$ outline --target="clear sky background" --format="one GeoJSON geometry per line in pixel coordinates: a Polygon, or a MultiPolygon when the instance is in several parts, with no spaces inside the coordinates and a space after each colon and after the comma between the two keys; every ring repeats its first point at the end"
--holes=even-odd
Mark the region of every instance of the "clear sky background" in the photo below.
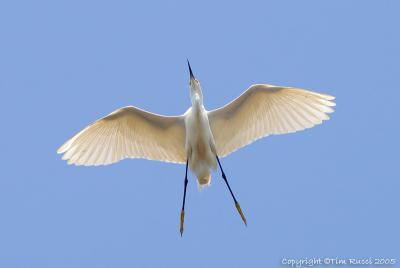
{"type": "Polygon", "coordinates": [[[1,126],[0,183],[0,267],[279,267],[282,258],[319,257],[384,257],[400,259],[399,174],[399,47],[400,5],[398,1],[317,1],[244,1],[240,4],[230,1],[58,1],[1,1],[0,6],[0,93],[1,126]],[[243,225],[219,172],[213,173],[212,187],[199,191],[193,176],[189,180],[184,238],[179,236],[179,216],[183,192],[184,166],[136,159],[126,160],[110,166],[89,168],[69,166],[56,154],[56,149],[69,137],[93,121],[122,106],[133,105],[161,114],[174,115],[183,113],[190,106],[186,58],[190,59],[194,73],[202,83],[206,109],[212,109],[229,102],[254,82],[301,87],[337,96],[337,106],[331,120],[315,128],[294,134],[267,137],[221,160],[232,187],[248,219],[248,228],[243,225]]]}

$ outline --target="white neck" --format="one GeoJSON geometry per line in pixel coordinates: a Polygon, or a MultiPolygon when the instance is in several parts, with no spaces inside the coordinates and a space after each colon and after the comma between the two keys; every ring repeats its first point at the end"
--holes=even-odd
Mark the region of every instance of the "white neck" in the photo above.
{"type": "Polygon", "coordinates": [[[203,106],[203,96],[201,88],[199,81],[195,79],[191,79],[189,83],[190,91],[190,96],[193,108],[198,111],[202,110],[203,106]]]}
{"type": "Polygon", "coordinates": [[[200,110],[203,106],[203,100],[201,95],[197,93],[194,93],[191,97],[192,107],[196,110],[200,110]]]}

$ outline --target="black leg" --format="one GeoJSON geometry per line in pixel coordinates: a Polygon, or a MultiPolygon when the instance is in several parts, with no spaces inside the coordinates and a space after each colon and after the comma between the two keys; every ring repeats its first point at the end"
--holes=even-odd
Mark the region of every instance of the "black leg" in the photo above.
{"type": "Polygon", "coordinates": [[[238,212],[240,215],[245,225],[247,226],[247,222],[245,217],[239,204],[234,195],[228,182],[225,174],[222,167],[219,159],[218,156],[216,156],[218,163],[222,173],[222,176],[230,192],[233,199],[238,212]]]}
{"type": "Polygon", "coordinates": [[[182,236],[184,228],[184,217],[185,213],[184,210],[185,206],[186,192],[188,181],[187,177],[188,165],[188,161],[187,159],[186,166],[185,176],[184,185],[184,191],[182,207],[181,211],[180,220],[180,232],[181,236],[182,236]]]}

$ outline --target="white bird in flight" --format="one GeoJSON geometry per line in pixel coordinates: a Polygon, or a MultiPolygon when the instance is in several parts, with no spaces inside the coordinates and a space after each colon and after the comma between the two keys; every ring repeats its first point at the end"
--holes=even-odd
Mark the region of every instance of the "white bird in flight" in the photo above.
{"type": "Polygon", "coordinates": [[[141,158],[182,164],[186,164],[183,199],[180,220],[180,234],[183,234],[184,224],[186,190],[188,182],[187,176],[188,166],[196,176],[199,186],[209,186],[211,181],[211,170],[219,166],[221,173],[243,222],[247,225],[246,219],[239,204],[232,191],[223,170],[219,159],[226,156],[240,148],[269,135],[282,134],[294,132],[312,127],[329,119],[328,113],[333,113],[334,97],[298,88],[276,86],[265,84],[256,84],[251,86],[237,98],[224,106],[207,112],[203,104],[203,95],[199,81],[194,76],[188,60],[190,76],[189,85],[192,105],[183,115],[175,116],[165,116],[156,114],[131,106],[121,108],[89,125],[64,143],[57,151],[70,164],[89,166],[108,165],[126,158],[141,158]]]}

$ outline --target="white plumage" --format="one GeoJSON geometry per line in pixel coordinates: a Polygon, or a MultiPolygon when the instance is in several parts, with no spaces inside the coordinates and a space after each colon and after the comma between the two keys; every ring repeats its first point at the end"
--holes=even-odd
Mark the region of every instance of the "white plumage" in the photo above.
{"type": "Polygon", "coordinates": [[[67,141],[59,148],[57,152],[63,154],[63,160],[68,160],[69,164],[92,166],[111,164],[126,158],[142,158],[177,163],[186,163],[186,157],[184,148],[185,142],[184,116],[163,116],[150,113],[132,106],[119,109],[108,115],[96,121],[82,130],[67,141]]]}
{"type": "Polygon", "coordinates": [[[328,113],[332,113],[335,105],[333,101],[334,97],[302,89],[289,87],[284,87],[262,84],[258,84],[250,87],[236,99],[224,106],[208,113],[212,131],[219,156],[224,157],[238,149],[253,142],[258,139],[269,135],[290,133],[312,127],[329,119],[328,113]]]}
{"type": "MultiPolygon", "coordinates": [[[[164,116],[151,113],[132,106],[122,108],[96,121],[79,132],[63,144],[57,152],[63,154],[63,160],[68,160],[69,164],[92,166],[111,164],[126,158],[142,158],[182,164],[186,162],[188,152],[192,153],[195,160],[191,162],[190,169],[196,169],[196,164],[202,159],[203,151],[212,152],[211,147],[215,144],[217,155],[223,157],[242,147],[268,135],[289,133],[305,129],[321,123],[330,118],[327,114],[333,112],[332,106],[336,106],[332,96],[296,88],[260,84],[251,86],[244,93],[227,105],[212,111],[206,111],[199,101],[199,109],[190,108],[183,116],[164,116]],[[209,150],[205,149],[201,145],[207,146],[207,139],[210,139],[209,150]],[[184,147],[190,144],[191,148],[184,147]],[[207,132],[210,127],[212,132],[207,132]]],[[[215,168],[215,160],[204,160],[215,168]]]]}
{"type": "MultiPolygon", "coordinates": [[[[192,105],[185,114],[178,116],[164,116],[151,113],[132,106],[122,108],[96,121],[79,132],[63,144],[58,151],[69,164],[92,166],[111,164],[126,158],[142,158],[182,164],[188,162],[190,169],[196,174],[199,185],[209,185],[211,177],[211,170],[217,166],[217,157],[224,157],[238,149],[268,135],[289,133],[312,127],[329,119],[328,114],[333,112],[334,97],[298,88],[276,86],[264,84],[257,84],[250,87],[236,99],[223,107],[210,111],[205,110],[203,103],[203,97],[199,81],[195,79],[189,65],[191,78],[189,84],[192,105]]],[[[234,199],[239,212],[246,224],[244,216],[229,186],[223,173],[224,178],[234,199]]],[[[183,210],[182,208],[181,223],[181,234],[183,230],[183,210]]]]}

